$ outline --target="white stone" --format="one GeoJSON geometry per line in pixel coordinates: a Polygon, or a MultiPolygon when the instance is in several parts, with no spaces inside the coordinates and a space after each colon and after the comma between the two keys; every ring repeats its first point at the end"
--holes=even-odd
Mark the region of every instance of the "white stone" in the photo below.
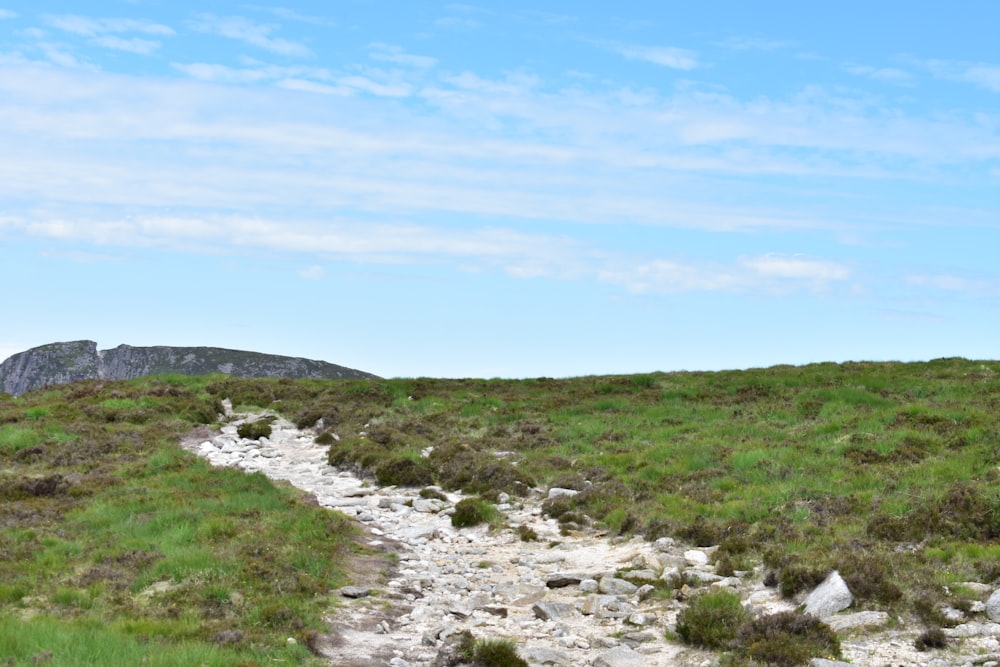
{"type": "Polygon", "coordinates": [[[815,589],[808,595],[805,601],[805,612],[823,620],[833,614],[849,607],[853,602],[853,596],[839,573],[835,570],[815,589]]]}
{"type": "Polygon", "coordinates": [[[708,554],[701,550],[693,549],[685,551],[683,555],[686,562],[690,565],[695,566],[706,565],[708,562],[708,554]]]}
{"type": "Polygon", "coordinates": [[[987,600],[985,606],[986,613],[991,620],[1000,622],[1000,589],[995,590],[987,600]]]}

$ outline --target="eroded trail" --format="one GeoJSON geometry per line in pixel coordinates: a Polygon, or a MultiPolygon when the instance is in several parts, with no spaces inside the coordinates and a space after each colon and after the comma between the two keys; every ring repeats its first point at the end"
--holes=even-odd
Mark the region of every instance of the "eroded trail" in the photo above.
{"type": "MultiPolygon", "coordinates": [[[[508,528],[493,530],[483,527],[455,529],[449,516],[460,495],[446,492],[447,501],[421,498],[418,489],[378,488],[326,464],[326,447],[315,443],[313,433],[299,430],[279,417],[272,425],[272,436],[259,442],[243,440],[236,433],[238,423],[257,416],[236,414],[217,437],[185,446],[215,465],[234,467],[288,482],[314,495],[321,505],[354,517],[365,526],[373,546],[382,546],[398,554],[398,566],[389,575],[343,591],[345,603],[331,622],[333,639],[322,648],[335,666],[390,665],[397,667],[434,665],[447,638],[467,628],[477,637],[515,639],[519,654],[532,665],[615,667],[706,666],[717,664],[717,656],[665,640],[665,630],[672,629],[682,604],[671,597],[663,598],[648,583],[682,572],[711,586],[733,587],[758,610],[767,611],[793,608],[773,591],[753,582],[753,576],[720,578],[709,563],[709,550],[691,549],[667,539],[656,541],[610,539],[596,534],[560,535],[558,523],[541,515],[539,496],[500,504],[508,528]],[[515,528],[529,526],[539,539],[523,542],[515,528]]],[[[844,644],[844,654],[857,664],[948,665],[964,663],[931,659],[906,647],[904,641],[876,641],[866,637],[844,644]]]]}

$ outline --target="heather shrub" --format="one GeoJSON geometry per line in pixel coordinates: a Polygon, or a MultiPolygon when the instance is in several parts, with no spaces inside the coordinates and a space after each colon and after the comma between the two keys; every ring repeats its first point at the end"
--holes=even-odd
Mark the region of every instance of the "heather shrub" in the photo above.
{"type": "Polygon", "coordinates": [[[729,646],[749,616],[738,595],[726,590],[720,589],[693,597],[689,604],[678,616],[676,631],[683,641],[692,645],[715,649],[723,649],[729,646]]]}

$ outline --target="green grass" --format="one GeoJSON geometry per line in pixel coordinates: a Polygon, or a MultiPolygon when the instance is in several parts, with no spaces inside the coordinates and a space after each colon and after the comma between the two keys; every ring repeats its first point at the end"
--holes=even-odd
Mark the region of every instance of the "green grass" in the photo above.
{"type": "MultiPolygon", "coordinates": [[[[98,622],[122,641],[157,635],[170,646],[197,645],[227,654],[284,656],[283,638],[317,631],[332,589],[347,580],[341,565],[352,546],[345,521],[304,503],[294,491],[257,476],[215,469],[180,451],[176,442],[193,426],[217,421],[221,400],[275,411],[306,428],[321,419],[330,433],[330,460],[400,483],[461,489],[492,502],[500,490],[516,495],[535,485],[567,486],[582,492],[545,506],[568,527],[593,523],[617,533],[675,537],[703,545],[722,544],[717,556],[739,570],[763,562],[789,592],[836,567],[847,577],[857,570],[859,553],[878,570],[857,605],[903,613],[928,608],[927,595],[955,582],[1000,580],[1000,362],[947,359],[913,364],[860,362],[728,371],[526,380],[414,378],[364,381],[274,380],[173,376],[125,382],[83,382],[0,400],[0,496],[7,520],[0,532],[0,617],[32,611],[26,595],[54,600],[54,617],[38,623],[67,623],[68,633],[98,622]],[[222,629],[242,631],[240,646],[215,647],[210,638],[222,629]],[[139,603],[140,592],[164,581],[170,588],[139,603]]],[[[30,660],[29,648],[18,648],[15,661],[30,660]]]]}
{"type": "Polygon", "coordinates": [[[34,664],[43,657],[52,665],[206,664],[227,665],[272,663],[320,664],[304,647],[312,636],[327,629],[323,617],[335,604],[332,592],[349,581],[346,563],[356,549],[353,530],[344,516],[315,507],[290,486],[275,487],[265,476],[212,467],[177,446],[182,435],[198,423],[213,423],[219,400],[205,390],[212,378],[190,381],[171,378],[115,383],[87,382],[25,394],[15,402],[0,402],[0,499],[5,499],[0,544],[0,664],[34,664]],[[222,645],[212,638],[226,631],[240,640],[222,645]],[[288,636],[300,640],[294,648],[286,644],[288,636]]]}
{"type": "Polygon", "coordinates": [[[0,658],[5,665],[28,666],[43,664],[53,667],[76,667],[141,665],[171,667],[178,665],[197,665],[201,667],[233,667],[250,664],[257,660],[267,660],[289,664],[304,664],[311,659],[302,645],[286,646],[268,652],[236,651],[193,640],[163,641],[166,625],[127,622],[109,626],[97,620],[84,618],[60,618],[49,616],[37,616],[26,621],[0,614],[0,658]]]}

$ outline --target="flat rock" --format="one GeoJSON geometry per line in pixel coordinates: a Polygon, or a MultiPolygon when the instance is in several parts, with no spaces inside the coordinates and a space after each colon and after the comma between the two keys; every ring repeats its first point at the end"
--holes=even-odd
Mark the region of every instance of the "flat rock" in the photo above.
{"type": "Polygon", "coordinates": [[[567,603],[542,601],[534,604],[532,609],[537,618],[544,620],[555,620],[565,618],[571,618],[577,616],[578,613],[575,607],[567,603]]]}
{"type": "Polygon", "coordinates": [[[366,597],[371,594],[371,589],[362,587],[352,586],[347,586],[340,589],[340,595],[347,598],[356,599],[366,597]]]}
{"type": "Polygon", "coordinates": [[[612,595],[632,595],[637,591],[638,587],[634,584],[625,580],[609,576],[605,576],[599,580],[599,589],[601,593],[612,595]]]}
{"type": "Polygon", "coordinates": [[[644,655],[624,646],[620,646],[604,652],[596,657],[593,662],[593,667],[642,667],[647,664],[647,659],[644,655]]]}
{"type": "Polygon", "coordinates": [[[553,589],[579,585],[583,579],[580,575],[566,574],[556,574],[546,578],[546,586],[553,589]]]}
{"type": "Polygon", "coordinates": [[[518,654],[531,665],[549,666],[556,667],[568,667],[571,663],[569,656],[561,651],[544,647],[534,647],[530,648],[519,649],[518,654]]]}
{"type": "Polygon", "coordinates": [[[948,636],[954,638],[987,637],[1000,637],[1000,623],[991,622],[983,623],[974,622],[959,625],[952,628],[948,628],[944,629],[944,633],[948,636]]]}
{"type": "Polygon", "coordinates": [[[706,565],[708,562],[708,554],[701,550],[694,549],[692,550],[688,550],[684,552],[683,556],[685,560],[689,565],[696,566],[706,565]]]}
{"type": "Polygon", "coordinates": [[[397,537],[404,540],[425,539],[430,539],[436,536],[438,529],[434,524],[429,523],[427,524],[418,524],[399,529],[396,534],[397,537]]]}
{"type": "Polygon", "coordinates": [[[880,611],[864,611],[851,614],[829,616],[824,621],[828,626],[836,632],[859,628],[873,628],[885,626],[889,622],[889,617],[888,613],[880,611]]]}

